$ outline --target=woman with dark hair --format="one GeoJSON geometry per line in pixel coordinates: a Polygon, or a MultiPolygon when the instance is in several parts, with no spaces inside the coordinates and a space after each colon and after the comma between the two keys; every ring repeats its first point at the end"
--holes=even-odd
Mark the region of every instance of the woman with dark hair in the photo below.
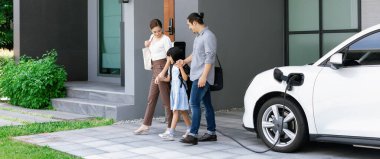
{"type": "Polygon", "coordinates": [[[144,118],[143,124],[136,130],[133,132],[137,135],[148,134],[150,126],[151,126],[154,113],[158,98],[159,94],[160,94],[166,113],[166,118],[168,122],[166,133],[171,127],[172,116],[172,112],[170,109],[170,93],[169,84],[165,82],[154,82],[157,76],[163,69],[167,63],[166,56],[167,51],[172,47],[172,43],[169,37],[163,34],[162,29],[162,25],[161,21],[157,19],[153,19],[150,23],[150,29],[152,33],[149,40],[145,41],[145,47],[149,47],[151,53],[152,61],[152,78],[150,84],[150,88],[148,98],[147,106],[144,118]]]}

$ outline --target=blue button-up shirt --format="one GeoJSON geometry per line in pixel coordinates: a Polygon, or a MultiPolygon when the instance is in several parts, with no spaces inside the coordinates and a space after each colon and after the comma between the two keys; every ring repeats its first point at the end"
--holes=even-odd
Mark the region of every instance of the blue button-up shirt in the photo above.
{"type": "Polygon", "coordinates": [[[205,64],[211,64],[212,66],[210,72],[209,71],[207,78],[207,82],[211,85],[215,84],[214,83],[215,68],[215,60],[217,45],[217,40],[213,32],[211,32],[207,27],[202,30],[202,31],[198,33],[194,41],[192,57],[190,76],[190,80],[194,81],[200,78],[204,70],[205,66],[205,64]]]}

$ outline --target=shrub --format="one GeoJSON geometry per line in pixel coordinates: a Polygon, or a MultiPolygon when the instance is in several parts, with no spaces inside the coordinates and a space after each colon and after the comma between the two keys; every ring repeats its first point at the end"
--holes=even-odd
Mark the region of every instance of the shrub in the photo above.
{"type": "Polygon", "coordinates": [[[19,64],[16,64],[14,60],[10,59],[1,70],[0,79],[0,94],[6,97],[10,98],[10,104],[16,105],[28,108],[40,109],[41,108],[46,108],[50,106],[50,99],[55,98],[64,97],[66,92],[65,90],[64,83],[67,78],[67,74],[64,69],[56,64],[57,52],[53,50],[43,55],[41,59],[34,59],[25,56],[21,58],[19,64]]]}
{"type": "MultiPolygon", "coordinates": [[[[6,57],[0,56],[0,78],[2,76],[2,72],[4,71],[2,71],[5,65],[11,61],[11,58],[10,57],[6,57]]],[[[2,94],[0,90],[0,98],[4,96],[2,94]]]]}

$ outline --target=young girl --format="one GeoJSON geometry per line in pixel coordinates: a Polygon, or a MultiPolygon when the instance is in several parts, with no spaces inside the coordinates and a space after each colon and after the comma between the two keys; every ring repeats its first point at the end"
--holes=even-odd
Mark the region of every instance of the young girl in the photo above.
{"type": "Polygon", "coordinates": [[[173,118],[171,122],[171,127],[169,133],[165,133],[158,135],[165,140],[174,141],[174,131],[176,127],[179,118],[179,114],[181,114],[187,128],[186,134],[182,137],[186,137],[190,129],[190,121],[188,113],[189,107],[189,102],[188,97],[186,91],[187,87],[186,82],[189,78],[183,66],[183,67],[176,64],[175,65],[176,61],[180,59],[181,50],[177,47],[173,47],[168,50],[167,55],[170,61],[171,65],[168,71],[168,76],[159,80],[171,83],[170,100],[171,109],[173,112],[173,118]]]}

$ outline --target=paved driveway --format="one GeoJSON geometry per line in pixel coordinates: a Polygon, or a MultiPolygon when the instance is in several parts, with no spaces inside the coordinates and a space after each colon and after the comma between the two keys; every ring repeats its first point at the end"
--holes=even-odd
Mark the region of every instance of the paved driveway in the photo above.
{"type": "Polygon", "coordinates": [[[70,113],[51,110],[44,110],[30,109],[19,107],[13,106],[9,104],[0,102],[0,127],[5,126],[10,126],[27,124],[34,123],[52,122],[66,120],[74,120],[79,119],[92,118],[89,116],[70,113]]]}
{"type": "MultiPolygon", "coordinates": [[[[137,136],[132,133],[139,126],[141,121],[120,123],[110,126],[45,134],[18,137],[15,139],[44,146],[49,146],[52,148],[75,155],[90,159],[121,158],[161,158],[165,159],[172,158],[190,159],[203,158],[211,158],[220,159],[224,158],[253,159],[329,159],[356,158],[365,159],[380,158],[380,150],[357,148],[347,145],[320,143],[308,143],[300,152],[287,154],[285,153],[269,152],[262,154],[258,154],[248,151],[240,146],[230,139],[219,134],[217,142],[200,143],[194,146],[182,144],[178,141],[185,129],[182,122],[179,125],[176,141],[163,141],[157,136],[165,129],[165,124],[155,119],[149,135],[143,135],[137,136]]],[[[217,129],[229,135],[233,136],[238,140],[247,146],[253,149],[260,150],[266,149],[263,143],[257,139],[255,134],[244,130],[241,126],[242,109],[233,111],[217,113],[217,129]]],[[[205,133],[205,128],[201,126],[201,134],[205,133]]]]}

